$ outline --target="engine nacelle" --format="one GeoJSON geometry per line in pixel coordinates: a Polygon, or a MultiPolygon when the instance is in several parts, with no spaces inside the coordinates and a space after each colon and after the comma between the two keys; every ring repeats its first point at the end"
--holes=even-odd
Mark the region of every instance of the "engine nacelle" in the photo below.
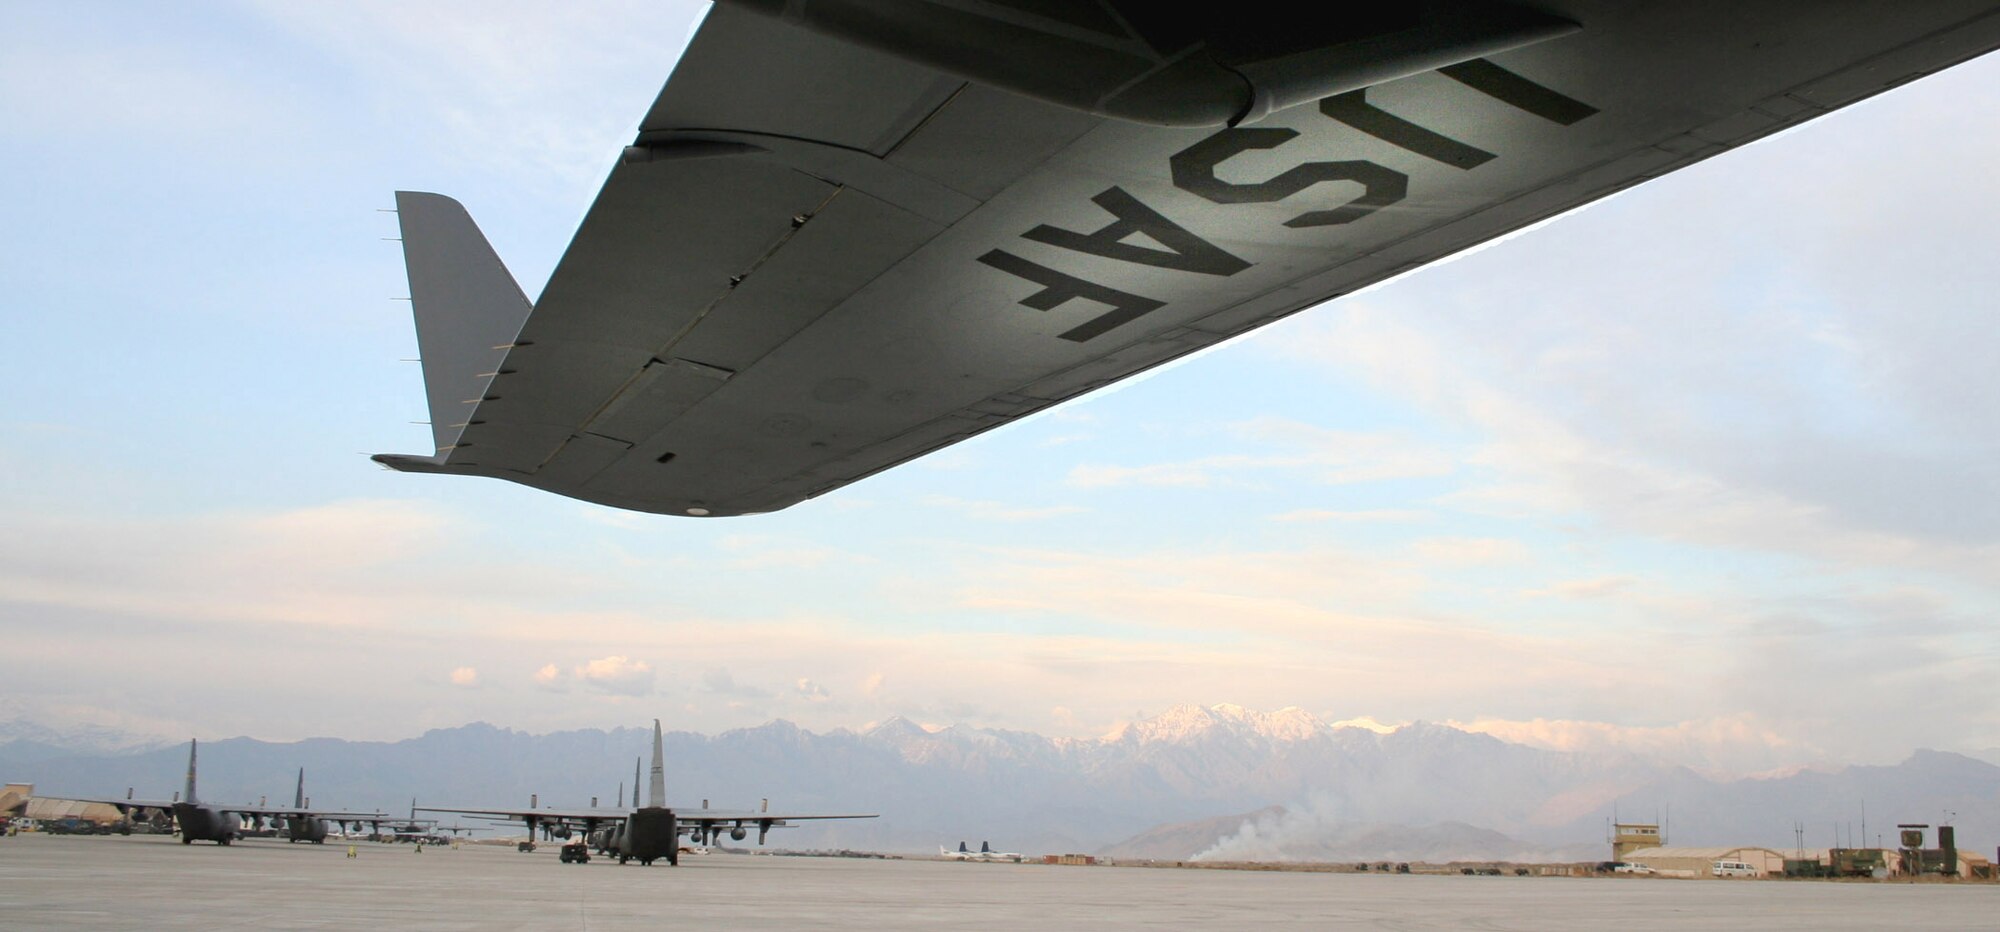
{"type": "Polygon", "coordinates": [[[729,832],[729,836],[732,840],[741,841],[747,837],[747,830],[741,826],[737,826],[729,832]]]}

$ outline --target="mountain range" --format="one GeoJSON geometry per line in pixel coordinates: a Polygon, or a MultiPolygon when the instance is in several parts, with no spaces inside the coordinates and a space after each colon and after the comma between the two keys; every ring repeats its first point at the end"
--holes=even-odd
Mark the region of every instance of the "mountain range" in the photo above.
{"type": "MultiPolygon", "coordinates": [[[[1267,712],[1228,705],[1179,706],[1099,738],[1053,738],[1026,732],[956,726],[932,729],[897,717],[857,730],[807,731],[783,720],[714,735],[672,731],[665,737],[670,804],[745,808],[769,797],[774,808],[881,813],[877,820],[790,829],[773,837],[782,846],[931,852],[937,845],[989,839],[1009,851],[1105,853],[1124,857],[1289,860],[1595,859],[1603,856],[1609,819],[1666,820],[1671,843],[1795,847],[1803,824],[1806,847],[1827,847],[1841,836],[1886,836],[1895,822],[1953,820],[1967,849],[2000,841],[2000,767],[1957,754],[1919,750],[1901,763],[1725,781],[1633,754],[1567,752],[1535,748],[1436,724],[1417,723],[1389,730],[1329,725],[1296,708],[1267,712]]],[[[640,727],[530,734],[476,722],[390,743],[320,738],[278,743],[239,738],[203,743],[201,794],[206,801],[245,802],[288,796],[298,767],[306,768],[309,793],[320,805],[405,812],[411,805],[520,806],[534,793],[544,805],[608,804],[630,788],[634,761],[647,751],[651,730],[640,727]]],[[[34,783],[43,795],[166,794],[179,788],[187,747],[147,745],[101,729],[76,735],[19,722],[1,725],[0,779],[34,783]]]]}

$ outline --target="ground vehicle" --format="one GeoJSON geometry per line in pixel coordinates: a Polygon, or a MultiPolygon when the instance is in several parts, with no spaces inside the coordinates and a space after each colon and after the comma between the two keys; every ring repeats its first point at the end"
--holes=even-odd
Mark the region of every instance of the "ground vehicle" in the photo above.
{"type": "Polygon", "coordinates": [[[1620,862],[1612,870],[1617,873],[1640,875],[1651,875],[1656,873],[1653,869],[1643,864],[1624,862],[1620,862]]]}
{"type": "Polygon", "coordinates": [[[1761,872],[1756,868],[1746,862],[1733,860],[1717,860],[1712,862],[1711,872],[1714,877],[1754,877],[1759,876],[1761,872]]]}
{"type": "Polygon", "coordinates": [[[586,839],[579,837],[564,844],[560,850],[560,862],[565,863],[572,863],[583,864],[591,860],[586,839]]]}

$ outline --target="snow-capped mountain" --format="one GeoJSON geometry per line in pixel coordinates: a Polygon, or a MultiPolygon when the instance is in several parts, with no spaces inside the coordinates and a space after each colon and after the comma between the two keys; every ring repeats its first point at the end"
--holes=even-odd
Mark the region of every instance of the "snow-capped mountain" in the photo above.
{"type": "Polygon", "coordinates": [[[155,736],[140,734],[117,728],[97,725],[79,725],[52,727],[16,718],[0,722],[0,747],[9,748],[8,757],[18,759],[31,756],[58,757],[76,753],[127,753],[160,747],[167,743],[155,736]]]}

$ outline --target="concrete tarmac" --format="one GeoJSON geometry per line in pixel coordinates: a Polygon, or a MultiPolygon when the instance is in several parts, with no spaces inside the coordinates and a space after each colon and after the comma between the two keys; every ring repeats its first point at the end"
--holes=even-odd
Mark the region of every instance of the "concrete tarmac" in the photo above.
{"type": "Polygon", "coordinates": [[[655,928],[667,924],[754,930],[837,929],[1005,930],[1010,929],[1461,929],[1506,930],[1699,929],[1815,930],[1901,927],[1992,928],[2000,914],[2000,885],[1382,875],[1090,867],[716,855],[684,857],[681,867],[624,865],[602,858],[581,866],[558,864],[553,845],[530,854],[490,846],[447,848],[356,842],[357,858],[348,859],[344,842],[316,846],[252,839],[225,848],[160,836],[21,836],[0,839],[0,929],[401,928],[463,930],[655,928]]]}

